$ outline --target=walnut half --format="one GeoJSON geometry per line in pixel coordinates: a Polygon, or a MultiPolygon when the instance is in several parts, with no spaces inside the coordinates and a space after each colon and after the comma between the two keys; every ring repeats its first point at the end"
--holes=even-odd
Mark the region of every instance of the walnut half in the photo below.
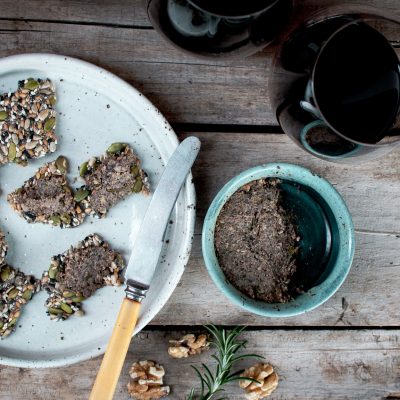
{"type": "Polygon", "coordinates": [[[133,380],[127,384],[128,391],[131,397],[137,400],[155,400],[167,396],[170,392],[169,386],[163,386],[163,378],[165,374],[164,368],[160,365],[152,361],[140,361],[132,364],[129,374],[133,380]]]}
{"type": "Polygon", "coordinates": [[[239,384],[241,388],[245,389],[246,393],[245,397],[249,400],[258,400],[263,399],[267,397],[277,388],[279,379],[277,374],[271,365],[262,363],[258,363],[253,366],[246,369],[241,375],[241,377],[246,377],[254,379],[260,383],[244,380],[240,380],[239,384]]]}
{"type": "Polygon", "coordinates": [[[193,334],[187,334],[179,340],[169,340],[170,346],[168,349],[168,353],[171,357],[176,358],[184,358],[194,355],[199,354],[204,351],[209,349],[209,344],[206,334],[201,334],[197,336],[193,334]]]}

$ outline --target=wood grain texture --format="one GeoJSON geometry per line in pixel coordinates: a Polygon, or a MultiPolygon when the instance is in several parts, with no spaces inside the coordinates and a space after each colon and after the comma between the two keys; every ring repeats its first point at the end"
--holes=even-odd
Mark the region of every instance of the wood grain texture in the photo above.
{"type": "Polygon", "coordinates": [[[249,124],[276,124],[271,107],[267,87],[267,82],[272,58],[261,54],[235,63],[231,60],[226,62],[202,61],[183,55],[177,50],[169,48],[154,30],[149,30],[95,26],[19,21],[0,21],[0,56],[31,52],[45,52],[62,54],[86,60],[112,71],[132,84],[146,95],[165,115],[170,122],[249,124]]]}
{"type": "MultiPolygon", "coordinates": [[[[331,400],[366,400],[383,399],[400,392],[400,353],[399,342],[400,330],[336,331],[286,331],[280,330],[266,331],[246,332],[243,336],[248,342],[247,351],[265,356],[266,360],[274,365],[280,377],[280,381],[277,391],[269,398],[273,400],[331,400]]],[[[80,364],[64,368],[42,370],[0,367],[1,390],[0,400],[40,400],[75,400],[87,398],[100,362],[98,358],[80,364]]],[[[155,332],[144,332],[134,338],[117,389],[115,400],[124,400],[128,398],[126,387],[129,377],[128,373],[131,363],[140,360],[152,359],[164,365],[166,372],[164,383],[171,386],[172,394],[167,398],[183,400],[191,387],[198,385],[197,379],[190,365],[202,362],[212,365],[211,351],[188,359],[176,360],[170,358],[167,353],[168,340],[181,337],[182,332],[155,332]]],[[[243,393],[236,383],[228,386],[225,394],[229,400],[243,399],[243,393]]],[[[250,359],[238,365],[238,368],[248,367],[253,363],[250,359]]]]}
{"type": "MultiPolygon", "coordinates": [[[[1,18],[12,19],[46,20],[58,22],[77,22],[120,25],[142,27],[150,27],[146,12],[144,5],[145,0],[87,0],[83,1],[77,0],[29,0],[29,4],[23,0],[2,0],[2,9],[1,18]]],[[[393,13],[400,13],[397,0],[346,0],[346,4],[350,4],[355,7],[368,5],[377,7],[380,9],[385,9],[393,13]]],[[[299,12],[307,12],[322,7],[330,6],[339,4],[337,0],[296,0],[296,6],[299,12]]]]}
{"type": "MultiPolygon", "coordinates": [[[[210,124],[236,124],[277,125],[271,103],[268,84],[274,45],[247,59],[235,60],[204,60],[184,55],[166,43],[153,29],[140,29],[149,27],[141,0],[132,1],[128,0],[97,1],[91,0],[87,2],[54,0],[30,1],[28,8],[26,2],[3,0],[0,24],[0,56],[29,52],[51,52],[81,58],[108,69],[130,82],[152,100],[171,122],[182,122],[210,124]]],[[[352,0],[350,4],[370,4],[400,15],[396,0],[371,0],[364,2],[352,0]]],[[[296,16],[301,19],[322,3],[317,0],[299,2],[296,16]]],[[[337,4],[336,0],[324,0],[323,5],[337,4]]]]}
{"type": "MultiPolygon", "coordinates": [[[[194,175],[197,193],[198,224],[195,232],[200,233],[202,220],[213,198],[226,182],[241,172],[252,167],[270,162],[285,162],[297,164],[308,168],[325,178],[336,188],[346,201],[352,215],[355,228],[361,231],[386,233],[394,235],[400,235],[400,209],[397,205],[400,197],[400,150],[396,150],[376,161],[361,164],[356,166],[335,164],[321,160],[309,154],[294,144],[287,135],[279,134],[223,133],[211,133],[193,132],[202,141],[202,147],[194,168],[194,175]]],[[[188,135],[184,133],[180,135],[182,139],[188,135]]]]}
{"type": "Polygon", "coordinates": [[[399,297],[398,288],[400,284],[400,237],[371,234],[356,234],[356,252],[352,268],[345,282],[336,294],[324,304],[312,311],[297,317],[273,319],[254,315],[232,304],[217,288],[207,273],[201,253],[200,242],[200,237],[196,235],[190,261],[180,283],[165,306],[150,324],[155,325],[197,325],[207,323],[215,323],[227,325],[243,324],[247,325],[272,326],[399,326],[399,297]]]}
{"type": "Polygon", "coordinates": [[[292,143],[285,135],[260,134],[196,133],[202,142],[202,148],[194,169],[194,174],[198,200],[197,206],[198,214],[195,240],[190,261],[178,287],[167,304],[154,320],[153,324],[191,325],[211,322],[223,324],[243,324],[273,326],[338,326],[349,325],[362,326],[399,325],[398,305],[400,298],[397,288],[400,284],[400,210],[398,206],[400,169],[399,152],[395,151],[383,159],[356,167],[336,165],[311,157],[292,143]],[[329,180],[344,197],[351,211],[357,233],[355,259],[348,278],[338,292],[326,303],[313,311],[298,317],[275,319],[259,317],[244,311],[230,303],[216,287],[208,276],[201,254],[200,235],[203,217],[212,199],[220,188],[231,178],[245,169],[268,162],[293,162],[311,169],[329,180]],[[213,304],[210,308],[210,298],[213,304]]]}
{"type": "MultiPolygon", "coordinates": [[[[239,324],[293,328],[247,332],[248,350],[262,354],[275,365],[281,378],[278,390],[270,399],[292,400],[348,399],[355,400],[400,398],[400,329],[379,329],[378,326],[399,327],[400,245],[400,211],[398,204],[400,193],[400,168],[399,151],[379,161],[354,167],[336,165],[318,160],[301,151],[283,135],[227,133],[198,133],[204,145],[194,170],[198,199],[198,214],[195,240],[191,259],[182,280],[170,300],[151,324],[197,325],[209,322],[232,325],[239,324]],[[232,305],[216,288],[207,274],[201,255],[200,240],[201,222],[212,199],[225,182],[244,169],[267,162],[284,161],[304,165],[330,180],[344,197],[352,213],[357,232],[355,261],[347,279],[336,295],[319,308],[300,317],[276,320],[254,316],[232,305]],[[339,326],[341,330],[292,330],[302,326],[339,326]],[[348,329],[368,325],[368,330],[348,329]]],[[[268,82],[272,61],[273,45],[254,56],[241,60],[206,61],[186,56],[165,43],[150,26],[141,0],[2,0],[0,19],[0,56],[29,52],[51,52],[81,58],[111,70],[141,90],[174,123],[276,125],[269,97],[268,82]]],[[[97,359],[60,369],[33,370],[0,366],[0,400],[72,400],[87,399],[101,360],[97,359]]],[[[187,360],[171,360],[166,352],[168,338],[179,338],[181,332],[154,332],[143,332],[134,339],[117,390],[116,400],[127,399],[126,387],[130,363],[139,359],[153,359],[164,364],[167,372],[165,383],[172,386],[171,399],[182,399],[197,381],[189,365],[193,362],[210,361],[210,354],[187,360]]],[[[375,6],[400,17],[399,0],[346,0],[347,4],[375,6]]],[[[298,0],[296,14],[299,19],[319,7],[339,4],[339,0],[298,0]]],[[[241,391],[235,385],[228,388],[227,397],[231,400],[242,399],[241,391]]]]}

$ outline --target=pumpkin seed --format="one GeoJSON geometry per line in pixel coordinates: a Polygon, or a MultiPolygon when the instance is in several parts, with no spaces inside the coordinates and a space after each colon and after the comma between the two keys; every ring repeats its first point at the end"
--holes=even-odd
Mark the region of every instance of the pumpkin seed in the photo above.
{"type": "Polygon", "coordinates": [[[56,103],[56,98],[55,96],[51,96],[49,99],[49,101],[50,105],[54,106],[56,103]]]}
{"type": "Polygon", "coordinates": [[[63,314],[63,310],[62,310],[58,308],[53,307],[49,307],[48,310],[49,313],[55,315],[63,314]]]}
{"type": "Polygon", "coordinates": [[[75,296],[71,298],[71,301],[75,303],[79,303],[85,300],[86,298],[83,296],[75,296]]]}
{"type": "Polygon", "coordinates": [[[7,119],[8,115],[7,111],[0,111],[0,121],[5,121],[7,119]]]}
{"type": "Polygon", "coordinates": [[[56,119],[53,117],[48,119],[47,120],[44,125],[44,129],[45,131],[49,131],[53,129],[56,123],[56,119]]]}
{"type": "Polygon", "coordinates": [[[71,216],[68,214],[62,214],[60,217],[62,222],[66,225],[69,225],[71,222],[71,216]]]}
{"type": "Polygon", "coordinates": [[[32,298],[33,294],[32,290],[28,289],[27,289],[23,292],[22,297],[23,298],[28,301],[29,300],[32,298]]]}
{"type": "Polygon", "coordinates": [[[79,202],[83,200],[89,195],[89,191],[85,189],[79,189],[75,194],[74,198],[75,200],[75,201],[79,202]]]}
{"type": "Polygon", "coordinates": [[[2,329],[4,325],[3,322],[0,322],[0,331],[2,329]]]}
{"type": "Polygon", "coordinates": [[[69,291],[68,290],[63,292],[63,297],[66,298],[70,298],[75,296],[76,295],[75,292],[69,291]]]}
{"type": "Polygon", "coordinates": [[[11,289],[8,293],[8,298],[11,299],[15,299],[17,296],[19,292],[20,291],[16,288],[11,289]]]}
{"type": "Polygon", "coordinates": [[[124,261],[121,255],[119,254],[118,253],[116,259],[118,266],[122,266],[123,268],[124,264],[124,261]]]}
{"type": "Polygon", "coordinates": [[[60,172],[64,174],[67,172],[68,168],[68,163],[67,159],[63,156],[60,156],[56,159],[55,164],[55,165],[60,172]]]}
{"type": "Polygon", "coordinates": [[[67,304],[65,303],[61,303],[60,308],[65,312],[68,314],[72,314],[73,312],[72,308],[67,304]]]}
{"type": "Polygon", "coordinates": [[[61,220],[60,216],[56,215],[54,215],[50,217],[51,222],[52,220],[53,225],[56,225],[57,226],[61,224],[61,220]]]}
{"type": "Polygon", "coordinates": [[[19,318],[14,318],[8,323],[8,327],[13,327],[16,323],[18,319],[19,318]]]}
{"type": "Polygon", "coordinates": [[[110,145],[106,152],[109,154],[115,154],[120,152],[126,148],[127,146],[127,144],[123,143],[114,143],[110,145]]]}
{"type": "Polygon", "coordinates": [[[139,173],[139,166],[135,165],[132,165],[131,170],[131,174],[134,176],[132,177],[136,177],[139,173]]]}
{"type": "Polygon", "coordinates": [[[52,264],[49,269],[48,272],[50,280],[51,279],[56,279],[57,273],[58,275],[58,269],[56,265],[52,264]]]}
{"type": "Polygon", "coordinates": [[[3,282],[7,280],[8,280],[8,279],[10,275],[10,268],[8,267],[3,267],[3,269],[1,271],[1,279],[3,282]]]}
{"type": "Polygon", "coordinates": [[[16,146],[14,142],[11,142],[9,146],[8,153],[8,159],[11,161],[15,160],[16,156],[16,146]]]}
{"type": "Polygon", "coordinates": [[[29,90],[33,90],[39,87],[39,82],[31,78],[30,77],[24,85],[24,88],[29,90]]]}
{"type": "Polygon", "coordinates": [[[88,162],[84,162],[79,168],[79,173],[82,178],[88,171],[88,162]]]}
{"type": "Polygon", "coordinates": [[[142,185],[142,179],[139,177],[138,177],[135,182],[135,183],[133,187],[133,192],[138,193],[142,190],[143,183],[142,185]]]}

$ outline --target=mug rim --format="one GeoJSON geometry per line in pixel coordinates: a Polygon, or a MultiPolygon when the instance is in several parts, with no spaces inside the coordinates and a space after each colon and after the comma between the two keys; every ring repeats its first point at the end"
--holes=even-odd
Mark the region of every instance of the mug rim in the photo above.
{"type": "MultiPolygon", "coordinates": [[[[400,137],[395,141],[387,143],[367,143],[355,140],[343,134],[334,127],[331,124],[326,117],[319,104],[317,98],[315,88],[315,76],[317,67],[322,53],[338,33],[357,22],[362,22],[370,20],[384,20],[392,22],[400,26],[400,21],[393,18],[389,18],[383,15],[375,15],[367,13],[362,14],[353,13],[349,15],[356,15],[357,18],[346,23],[331,34],[321,47],[318,53],[312,69],[310,80],[311,82],[311,88],[314,98],[315,104],[323,119],[327,126],[331,129],[338,135],[344,139],[358,145],[369,147],[378,147],[393,146],[393,144],[400,142],[400,137]]],[[[322,22],[323,20],[313,21],[313,25],[322,22]]],[[[379,34],[387,40],[385,36],[380,31],[375,31],[379,34]]],[[[329,19],[338,17],[341,15],[336,15],[329,17],[329,19]]],[[[397,57],[400,64],[400,60],[393,48],[392,47],[394,53],[397,57]]],[[[389,46],[391,46],[388,41],[389,46]]]]}
{"type": "MultiPolygon", "coordinates": [[[[306,129],[307,127],[309,129],[320,125],[327,126],[325,120],[315,120],[304,126],[300,133],[299,139],[301,143],[308,152],[315,156],[320,158],[322,157],[329,161],[333,162],[337,160],[342,158],[343,154],[335,155],[329,155],[321,153],[312,147],[307,141],[305,136],[307,132],[306,129]]],[[[355,148],[345,154],[346,157],[350,157],[358,153],[359,148],[357,143],[355,148]]]]}
{"type": "Polygon", "coordinates": [[[206,214],[202,231],[202,251],[205,264],[211,278],[218,288],[231,302],[252,313],[267,317],[289,317],[299,315],[312,310],[328,300],[340,287],[349,273],[353,260],[355,247],[354,228],[350,213],[342,197],[328,181],[307,169],[297,165],[286,163],[268,163],[244,171],[227,182],[214,198],[206,214]],[[242,186],[252,181],[266,178],[275,178],[287,180],[301,184],[315,190],[323,199],[331,211],[337,223],[340,241],[338,253],[331,272],[324,281],[286,303],[268,303],[250,298],[238,290],[228,281],[219,265],[215,251],[214,238],[215,226],[221,209],[232,195],[242,186]]]}
{"type": "Polygon", "coordinates": [[[257,16],[265,12],[270,8],[276,5],[280,0],[273,0],[270,4],[259,10],[251,13],[235,15],[225,15],[209,11],[196,4],[196,0],[186,0],[187,2],[198,10],[204,13],[207,13],[214,16],[224,19],[238,19],[257,16]]]}

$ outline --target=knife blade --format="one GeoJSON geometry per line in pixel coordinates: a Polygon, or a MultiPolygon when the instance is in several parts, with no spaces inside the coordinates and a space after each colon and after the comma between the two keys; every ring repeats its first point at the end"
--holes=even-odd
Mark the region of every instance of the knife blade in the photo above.
{"type": "Polygon", "coordinates": [[[189,137],[182,142],[171,156],[156,188],[139,230],[125,274],[127,280],[126,295],[122,302],[116,322],[98,373],[91,392],[89,400],[112,400],[115,390],[136,323],[139,317],[141,302],[145,297],[158,263],[163,243],[163,237],[172,210],[187,176],[200,149],[200,141],[194,137],[189,137]]]}
{"type": "Polygon", "coordinates": [[[181,189],[200,149],[200,141],[195,137],[189,137],[181,143],[170,158],[157,186],[154,192],[135,241],[125,274],[127,285],[126,290],[128,297],[138,300],[136,297],[142,291],[147,291],[158,264],[163,244],[163,239],[170,217],[172,211],[181,189]]]}

